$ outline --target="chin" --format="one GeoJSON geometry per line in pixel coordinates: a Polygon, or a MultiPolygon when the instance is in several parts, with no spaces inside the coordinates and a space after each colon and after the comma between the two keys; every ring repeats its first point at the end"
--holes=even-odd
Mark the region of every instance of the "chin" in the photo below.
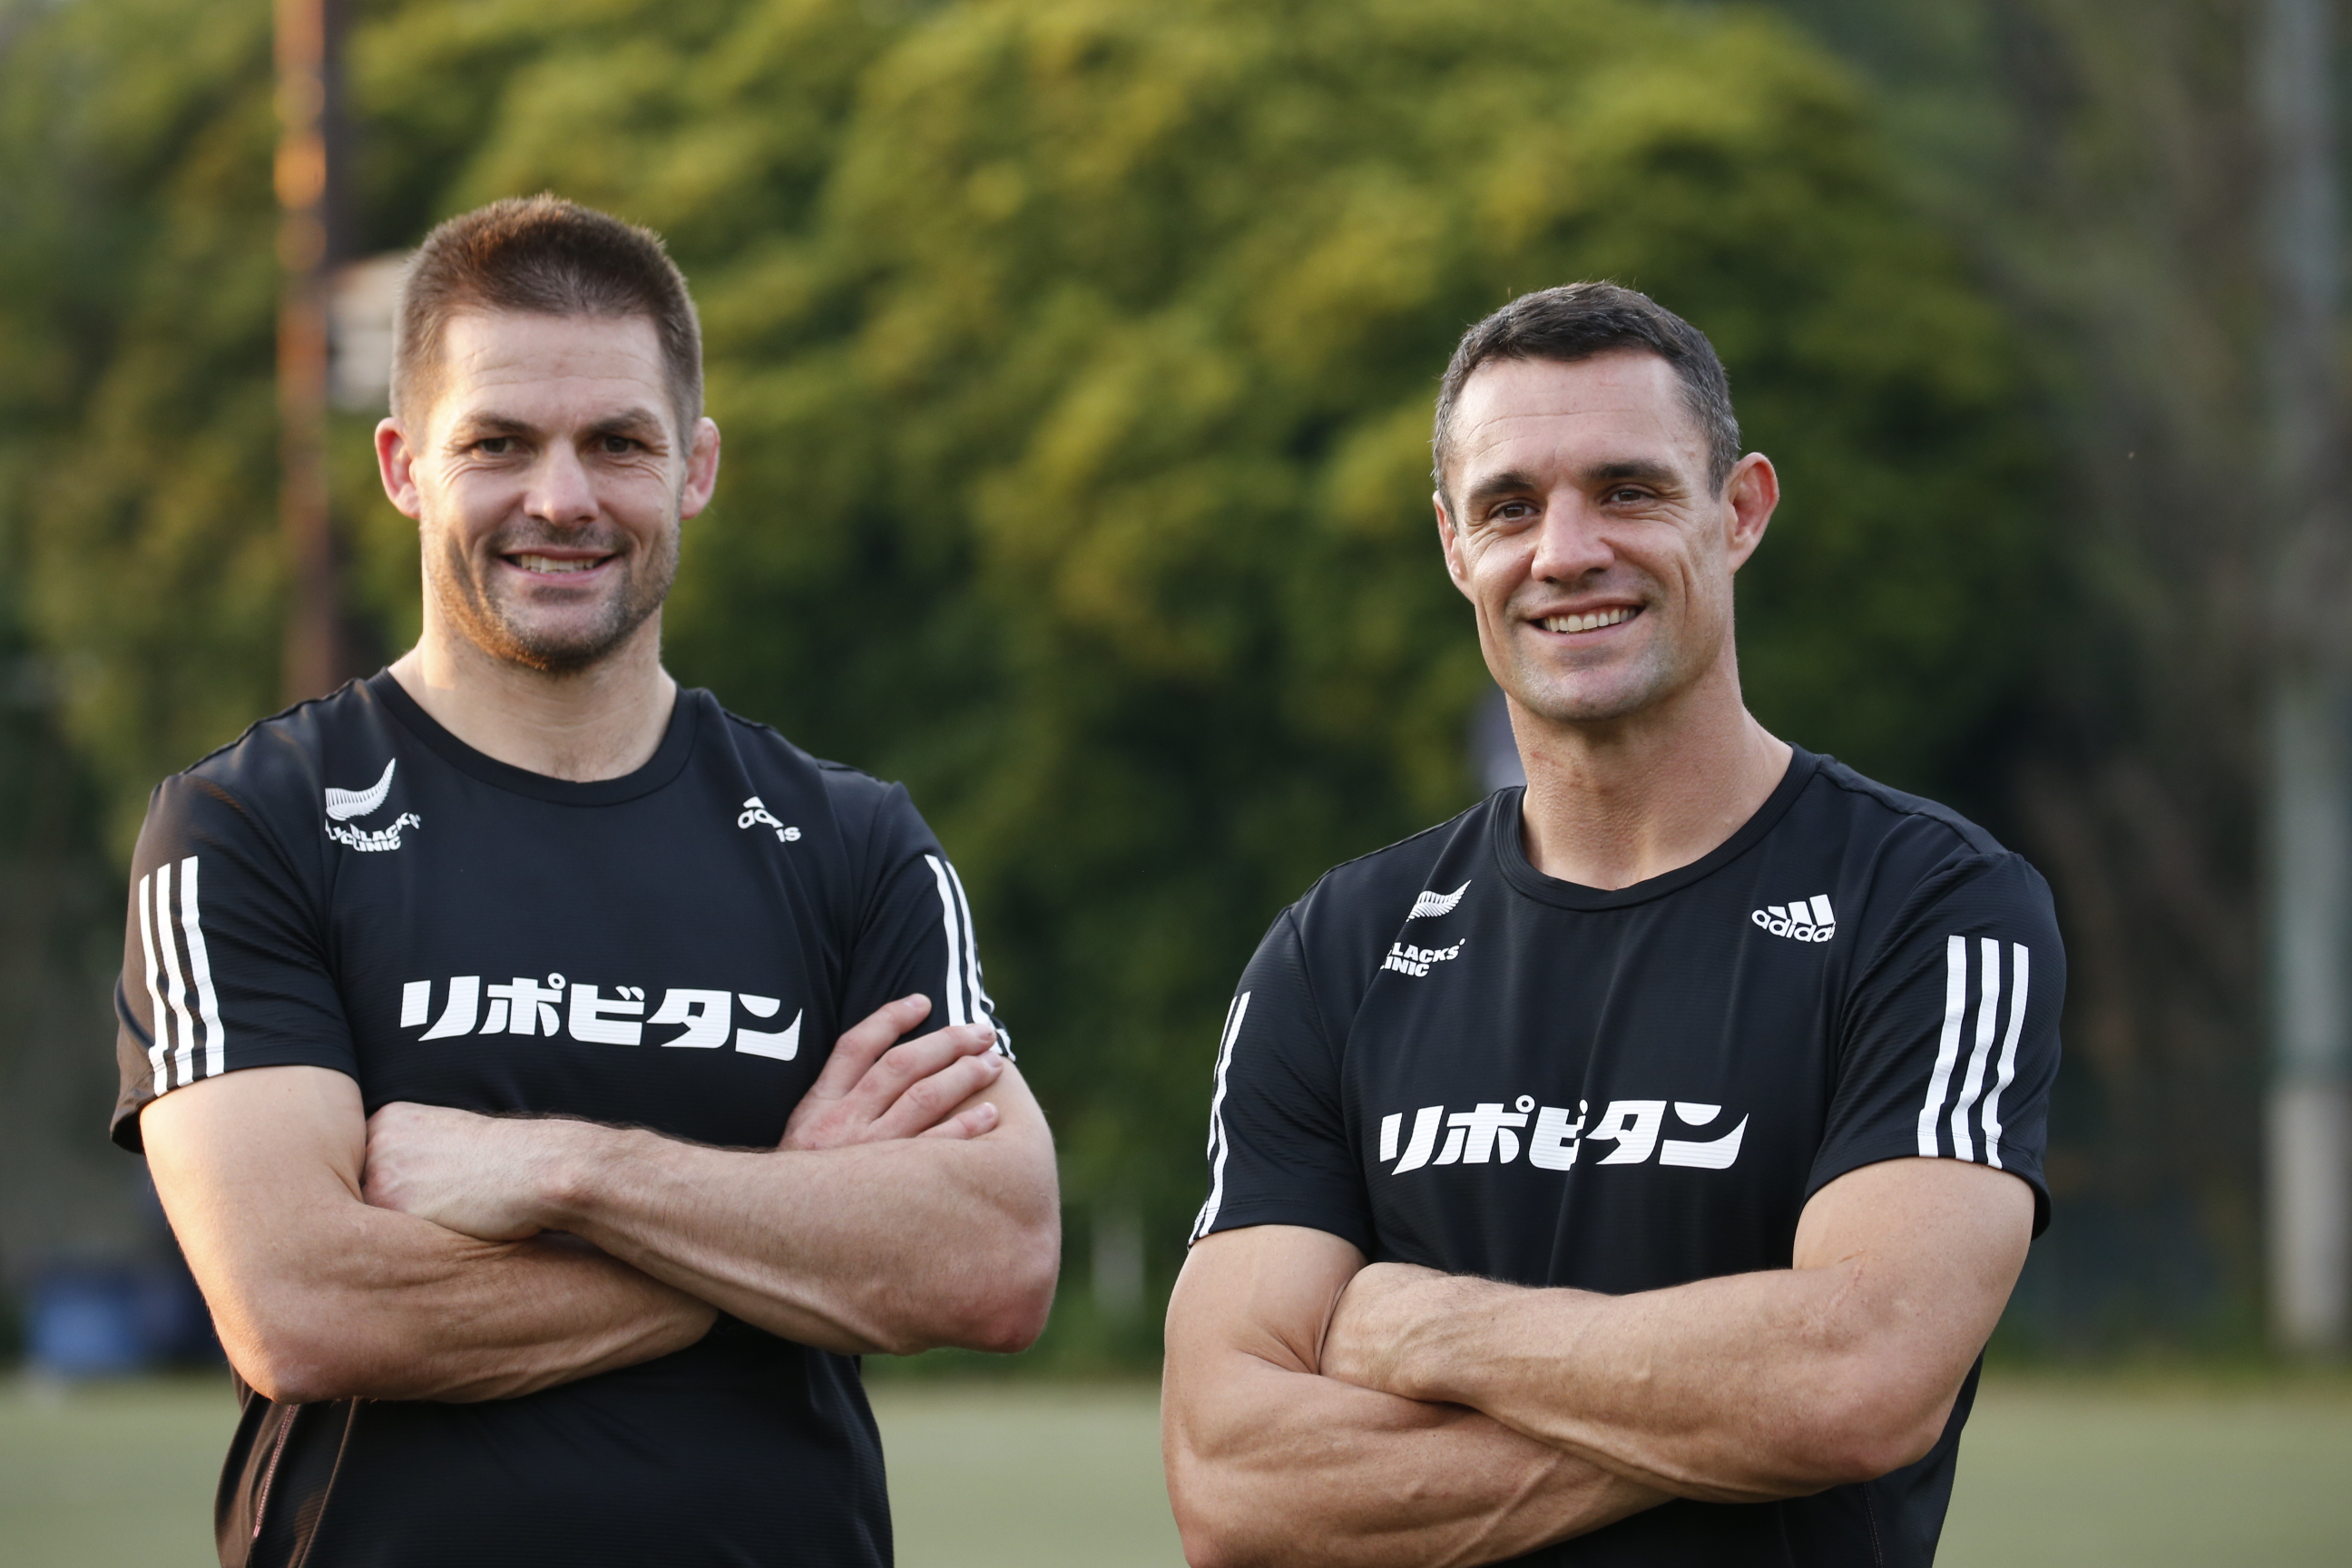
{"type": "Polygon", "coordinates": [[[1676,666],[1656,658],[1654,650],[1625,649],[1629,656],[1580,669],[1523,664],[1510,672],[1511,679],[1499,681],[1517,706],[1542,720],[1556,723],[1598,724],[1626,719],[1660,707],[1702,675],[1705,667],[1676,666]]]}
{"type": "Polygon", "coordinates": [[[611,605],[578,609],[558,617],[516,613],[517,605],[493,604],[462,618],[469,640],[497,658],[551,675],[576,674],[606,660],[626,644],[644,623],[651,610],[632,615],[625,605],[611,605]]]}
{"type": "Polygon", "coordinates": [[[600,603],[552,605],[505,599],[490,599],[480,620],[484,644],[505,658],[550,673],[572,674],[600,663],[622,648],[660,608],[661,597],[644,595],[641,584],[624,579],[600,603]]]}
{"type": "Polygon", "coordinates": [[[1618,679],[1517,679],[1504,684],[1515,704],[1539,719],[1556,723],[1598,723],[1625,718],[1654,705],[1665,694],[1664,681],[1624,678],[1637,672],[1616,672],[1618,679]]]}
{"type": "Polygon", "coordinates": [[[503,651],[512,660],[550,674],[574,674],[607,660],[627,643],[636,626],[633,625],[616,631],[599,627],[594,632],[547,631],[531,628],[511,628],[503,651]]]}
{"type": "Polygon", "coordinates": [[[1652,705],[1645,697],[1617,700],[1585,697],[1565,697],[1551,693],[1538,701],[1521,700],[1520,705],[1540,720],[1559,724],[1599,724],[1627,718],[1652,705]]]}

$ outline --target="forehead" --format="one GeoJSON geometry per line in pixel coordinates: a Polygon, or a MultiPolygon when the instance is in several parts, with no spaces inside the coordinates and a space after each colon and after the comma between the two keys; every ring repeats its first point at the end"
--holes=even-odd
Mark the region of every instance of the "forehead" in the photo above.
{"type": "Polygon", "coordinates": [[[451,316],[442,335],[433,416],[445,420],[493,414],[538,423],[603,419],[628,409],[649,409],[669,419],[666,366],[656,329],[647,317],[564,316],[468,310],[451,316]]]}
{"type": "Polygon", "coordinates": [[[1481,365],[1465,383],[1454,412],[1450,444],[1454,479],[1504,468],[1532,472],[1639,458],[1704,468],[1706,439],[1686,405],[1680,379],[1665,359],[1639,350],[1617,350],[1572,363],[1540,360],[1494,360],[1481,365]]]}

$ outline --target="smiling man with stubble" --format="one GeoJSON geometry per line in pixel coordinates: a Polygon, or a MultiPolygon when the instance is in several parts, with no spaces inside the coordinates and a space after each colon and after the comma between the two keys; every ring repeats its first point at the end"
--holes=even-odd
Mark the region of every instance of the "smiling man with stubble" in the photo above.
{"type": "Polygon", "coordinates": [[[420,525],[424,634],[388,670],[269,720],[157,788],[136,853],[120,1012],[117,1142],[142,1148],[237,1374],[242,1403],[215,1511],[226,1568],[887,1564],[892,1552],[881,1456],[857,1358],[946,1345],[1017,1350],[1041,1330],[1058,1265],[1052,1142],[985,994],[961,883],[903,790],[810,755],[664,671],[659,628],[684,527],[713,495],[720,436],[701,408],[700,334],[684,279],[652,234],[548,196],[497,203],[436,228],[408,268],[380,469],[391,501],[420,525]]]}
{"type": "Polygon", "coordinates": [[[1233,997],[1214,1067],[1208,1195],[1169,1312],[1164,1424],[1169,1487],[1195,1567],[1517,1563],[1662,1568],[1926,1564],[1933,1558],[1982,1349],[2049,1209],[2041,1167],[2064,969],[2047,889],[2032,868],[1965,819],[1769,734],[1743,704],[1734,638],[1734,575],[1762,542],[1780,494],[1771,462],[1740,449],[1725,374],[1704,335],[1639,292],[1593,282],[1523,296],[1468,331],[1441,382],[1434,439],[1438,542],[1508,707],[1527,780],[1433,829],[1330,872],[1273,923],[1233,997]]]}

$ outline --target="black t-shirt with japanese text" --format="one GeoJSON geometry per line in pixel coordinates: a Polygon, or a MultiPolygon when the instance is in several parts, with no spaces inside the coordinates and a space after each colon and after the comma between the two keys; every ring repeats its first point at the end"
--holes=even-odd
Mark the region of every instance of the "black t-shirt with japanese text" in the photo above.
{"type": "MultiPolygon", "coordinates": [[[[728,715],[707,691],[682,689],[653,759],[619,779],[569,783],[507,765],[467,747],[428,717],[387,672],[270,720],[156,789],[135,856],[119,1010],[117,1142],[136,1151],[142,1107],[195,1080],[247,1068],[301,1063],[350,1074],[370,1111],[396,1100],[488,1112],[566,1114],[718,1146],[772,1147],[841,1032],[888,1000],[919,991],[934,1003],[924,1027],[994,1020],[957,876],[902,789],[806,755],[771,729],[728,715]]],[[[793,1343],[725,1316],[701,1342],[673,1355],[512,1399],[474,1403],[352,1401],[280,1406],[246,1389],[215,1513],[224,1564],[264,1568],[301,1561],[343,1568],[462,1568],[539,1562],[587,1565],[887,1564],[892,1553],[880,1447],[854,1359],[793,1343]]]]}
{"type": "MultiPolygon", "coordinates": [[[[1863,1164],[1915,1155],[1976,1162],[2012,1173],[2033,1187],[2037,1235],[2049,1215],[2042,1170],[2047,1100],[2056,1068],[2064,963],[2046,884],[2023,860],[1954,814],[1800,750],[1767,803],[1723,845],[1693,864],[1618,891],[1593,890],[1543,876],[1526,858],[1517,788],[1504,790],[1448,823],[1330,872],[1272,924],[1233,998],[1214,1070],[1209,1191],[1194,1236],[1270,1223],[1314,1227],[1349,1240],[1368,1257],[1526,1285],[1623,1294],[1790,1265],[1799,1215],[1815,1191],[1863,1164]]],[[[1869,1483],[1754,1506],[1677,1500],[1517,1560],[1543,1565],[1925,1565],[1933,1559],[1975,1382],[1973,1373],[1938,1445],[1921,1461],[1869,1483]]]]}

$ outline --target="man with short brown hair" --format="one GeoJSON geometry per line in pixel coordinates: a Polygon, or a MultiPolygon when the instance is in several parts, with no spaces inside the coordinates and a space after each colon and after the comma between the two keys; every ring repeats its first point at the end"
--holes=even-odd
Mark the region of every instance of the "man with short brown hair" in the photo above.
{"type": "Polygon", "coordinates": [[[1058,1263],[1052,1144],[986,995],[961,881],[902,789],[818,760],[666,674],[658,637],[682,527],[713,493],[720,437],[700,409],[698,341],[684,281],[650,233],[542,196],[456,217],[427,239],[411,270],[394,407],[375,440],[386,494],[419,524],[425,595],[421,640],[385,672],[271,719],[158,787],[135,855],[121,1012],[118,1142],[144,1151],[243,1387],[215,1525],[224,1565],[887,1564],[891,1548],[880,1453],[856,1358],[948,1344],[1009,1352],[1040,1331],[1058,1263]]]}
{"type": "Polygon", "coordinates": [[[1169,1312],[1164,1434],[1171,1499],[1195,1568],[1304,1564],[1924,1565],[1933,1558],[1981,1351],[2048,1210],[2041,1163],[2064,969],[2045,885],[1971,823],[1769,735],[1742,704],[1733,633],[1733,575],[1762,541],[1779,496],[1770,461],[1740,450],[1724,372],[1700,332],[1630,289],[1582,283],[1519,298],[1466,333],[1442,384],[1435,436],[1437,533],[1508,709],[1528,781],[1423,834],[1332,871],[1275,921],[1239,984],[1215,1059],[1208,1195],[1169,1312]]]}

